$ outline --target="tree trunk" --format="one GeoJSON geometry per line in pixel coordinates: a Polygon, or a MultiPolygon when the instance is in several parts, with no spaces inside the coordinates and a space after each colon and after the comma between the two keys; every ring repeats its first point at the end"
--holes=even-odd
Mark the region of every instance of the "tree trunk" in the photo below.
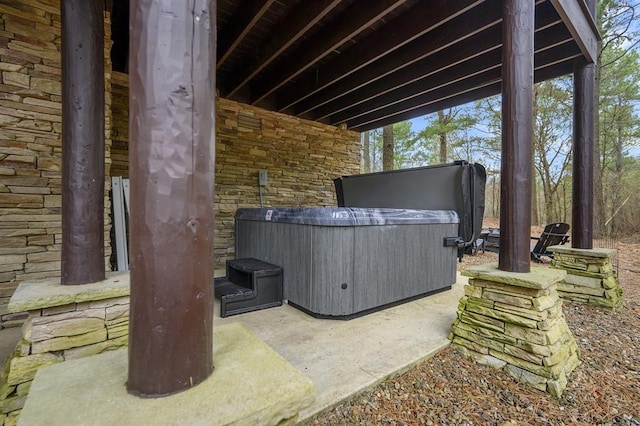
{"type": "Polygon", "coordinates": [[[614,144],[615,150],[615,170],[614,177],[615,175],[614,183],[612,186],[613,192],[612,197],[613,201],[611,211],[611,235],[616,236],[619,231],[618,221],[615,215],[616,210],[619,208],[622,201],[621,191],[623,154],[622,156],[623,137],[622,135],[623,131],[621,123],[618,123],[617,128],[617,132],[616,143],[614,144]]]}
{"type": "Polygon", "coordinates": [[[383,170],[394,170],[394,144],[393,125],[388,125],[383,127],[383,170]]]}
{"type": "Polygon", "coordinates": [[[440,163],[443,164],[447,162],[447,134],[445,130],[446,118],[443,110],[439,110],[437,113],[438,115],[438,120],[441,130],[439,134],[439,155],[440,163]]]}
{"type": "Polygon", "coordinates": [[[536,175],[536,170],[533,166],[532,173],[532,204],[531,215],[532,213],[531,221],[533,226],[537,226],[540,225],[539,219],[538,202],[537,184],[536,175]]]}
{"type": "Polygon", "coordinates": [[[594,74],[595,74],[594,103],[596,111],[595,127],[593,145],[593,213],[593,238],[602,238],[604,232],[605,217],[603,182],[601,168],[600,127],[598,112],[600,107],[600,79],[601,75],[600,64],[600,59],[602,47],[602,42],[598,41],[598,60],[595,65],[594,74]]]}
{"type": "Polygon", "coordinates": [[[366,173],[370,173],[371,171],[371,166],[370,143],[370,136],[369,131],[365,131],[363,134],[363,146],[364,168],[364,172],[366,173]]]}

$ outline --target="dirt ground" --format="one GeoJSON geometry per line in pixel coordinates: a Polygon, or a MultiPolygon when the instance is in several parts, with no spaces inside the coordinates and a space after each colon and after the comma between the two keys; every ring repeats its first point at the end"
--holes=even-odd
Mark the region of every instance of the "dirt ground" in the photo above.
{"type": "MultiPolygon", "coordinates": [[[[624,292],[624,306],[614,313],[589,306],[564,301],[564,314],[579,346],[582,363],[570,374],[568,386],[560,400],[515,381],[505,373],[479,364],[460,355],[449,347],[425,362],[396,377],[390,379],[338,406],[310,423],[314,425],[535,425],[601,424],[606,425],[640,425],[640,238],[636,236],[619,241],[619,280],[624,292]]],[[[486,252],[464,258],[459,270],[474,264],[498,261],[496,253],[486,252]]],[[[484,226],[497,226],[497,221],[485,221],[484,226]]],[[[541,228],[533,228],[532,235],[539,234],[541,228]]]]}

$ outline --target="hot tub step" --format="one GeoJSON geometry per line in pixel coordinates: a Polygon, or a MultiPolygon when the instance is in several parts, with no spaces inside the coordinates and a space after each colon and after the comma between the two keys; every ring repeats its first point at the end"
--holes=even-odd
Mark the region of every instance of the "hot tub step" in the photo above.
{"type": "Polygon", "coordinates": [[[223,317],[282,305],[282,268],[278,266],[252,258],[227,260],[227,276],[214,279],[214,291],[215,297],[220,298],[220,315],[223,317]]]}

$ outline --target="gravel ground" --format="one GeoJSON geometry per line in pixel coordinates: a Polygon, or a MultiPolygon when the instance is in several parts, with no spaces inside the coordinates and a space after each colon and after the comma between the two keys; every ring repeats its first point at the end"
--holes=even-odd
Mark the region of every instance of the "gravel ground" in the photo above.
{"type": "MultiPolygon", "coordinates": [[[[564,302],[564,314],[580,348],[582,364],[570,375],[568,386],[560,400],[515,381],[505,373],[476,363],[460,355],[449,347],[427,361],[396,377],[387,380],[344,403],[312,421],[311,425],[434,425],[439,424],[466,425],[519,425],[542,424],[552,425],[587,424],[640,425],[640,241],[619,242],[619,281],[624,290],[624,306],[615,313],[570,302],[564,302]]],[[[459,268],[463,269],[469,265],[497,261],[497,254],[488,252],[477,256],[465,257],[459,268]]]]}

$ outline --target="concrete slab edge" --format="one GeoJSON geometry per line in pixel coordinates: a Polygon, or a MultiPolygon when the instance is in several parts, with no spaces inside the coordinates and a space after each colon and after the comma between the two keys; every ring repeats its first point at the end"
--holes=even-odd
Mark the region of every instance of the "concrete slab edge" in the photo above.
{"type": "Polygon", "coordinates": [[[448,341],[440,346],[428,352],[421,357],[405,365],[390,373],[377,378],[355,390],[350,394],[338,400],[324,406],[311,413],[303,411],[300,413],[298,421],[300,426],[308,426],[317,418],[332,410],[343,402],[356,398],[363,393],[374,388],[379,384],[387,380],[397,377],[432,358],[452,344],[448,341]]]}

